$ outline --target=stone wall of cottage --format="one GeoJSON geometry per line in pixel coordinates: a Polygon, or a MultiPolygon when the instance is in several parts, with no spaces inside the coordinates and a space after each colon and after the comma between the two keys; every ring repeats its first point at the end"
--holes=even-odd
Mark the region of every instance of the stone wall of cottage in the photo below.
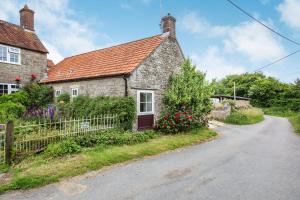
{"type": "Polygon", "coordinates": [[[16,83],[15,78],[20,75],[21,79],[21,84],[24,85],[30,82],[31,80],[31,74],[36,74],[37,76],[37,81],[45,77],[47,70],[47,54],[23,49],[21,49],[21,65],[6,63],[0,62],[0,83],[16,83]]]}
{"type": "Polygon", "coordinates": [[[163,93],[168,86],[169,78],[172,73],[180,73],[180,67],[184,61],[184,57],[177,42],[172,39],[168,39],[155,50],[133,73],[129,79],[129,94],[136,99],[138,90],[150,90],[154,91],[155,105],[155,120],[157,120],[164,108],[163,99],[163,93]]]}
{"type": "Polygon", "coordinates": [[[125,94],[125,83],[122,77],[107,77],[105,78],[91,79],[76,81],[69,82],[53,83],[49,84],[53,87],[54,91],[56,90],[60,90],[62,94],[63,93],[69,93],[71,96],[72,89],[78,88],[78,94],[81,95],[87,95],[92,97],[101,96],[124,96],[125,94]]]}

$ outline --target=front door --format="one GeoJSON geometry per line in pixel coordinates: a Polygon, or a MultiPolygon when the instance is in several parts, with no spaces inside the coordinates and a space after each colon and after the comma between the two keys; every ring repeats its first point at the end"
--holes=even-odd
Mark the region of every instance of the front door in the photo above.
{"type": "Polygon", "coordinates": [[[143,130],[152,129],[154,124],[154,92],[149,90],[141,90],[137,91],[137,102],[138,122],[138,130],[143,130]]]}

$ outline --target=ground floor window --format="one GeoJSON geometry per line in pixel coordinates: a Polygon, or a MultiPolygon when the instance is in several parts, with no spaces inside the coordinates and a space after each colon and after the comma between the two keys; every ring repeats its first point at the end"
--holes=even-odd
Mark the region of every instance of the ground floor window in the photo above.
{"type": "Polygon", "coordinates": [[[61,90],[55,90],[55,97],[56,97],[60,96],[61,92],[61,90]]]}
{"type": "Polygon", "coordinates": [[[0,96],[5,94],[9,94],[14,93],[18,91],[19,91],[20,86],[16,84],[0,83],[0,96]]]}
{"type": "Polygon", "coordinates": [[[78,95],[78,88],[73,88],[72,91],[72,97],[77,97],[78,95]]]}
{"type": "Polygon", "coordinates": [[[154,92],[152,91],[148,91],[142,90],[137,92],[137,102],[138,114],[142,115],[145,114],[154,114],[154,92]]]}

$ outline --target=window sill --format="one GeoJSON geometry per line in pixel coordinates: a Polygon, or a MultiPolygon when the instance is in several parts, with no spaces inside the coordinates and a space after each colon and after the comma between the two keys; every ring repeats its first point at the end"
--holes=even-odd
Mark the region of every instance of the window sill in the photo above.
{"type": "Polygon", "coordinates": [[[20,63],[14,63],[2,61],[0,61],[0,63],[11,64],[12,65],[16,65],[20,66],[22,64],[20,63]]]}

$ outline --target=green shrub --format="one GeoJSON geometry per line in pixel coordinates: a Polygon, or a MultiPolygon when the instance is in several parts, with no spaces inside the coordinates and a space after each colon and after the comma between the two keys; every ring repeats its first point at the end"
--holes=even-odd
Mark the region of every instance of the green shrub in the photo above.
{"type": "Polygon", "coordinates": [[[57,97],[56,101],[59,102],[63,101],[65,103],[69,103],[71,98],[70,99],[70,95],[67,93],[63,93],[61,94],[57,97]]]}
{"type": "Polygon", "coordinates": [[[0,104],[7,103],[7,102],[11,102],[21,104],[25,106],[27,106],[29,104],[28,95],[26,92],[22,91],[14,93],[11,94],[8,94],[0,96],[0,104]]]}
{"type": "Polygon", "coordinates": [[[126,130],[131,130],[133,122],[135,118],[135,112],[136,112],[134,99],[131,97],[108,97],[100,96],[95,98],[91,98],[87,96],[79,96],[74,98],[72,103],[70,104],[71,114],[72,117],[78,118],[90,116],[100,116],[104,114],[116,114],[119,116],[122,127],[126,130]]]}
{"type": "Polygon", "coordinates": [[[158,121],[157,123],[157,127],[154,127],[157,129],[165,133],[174,133],[183,132],[191,128],[194,125],[199,123],[195,123],[192,115],[187,113],[188,112],[175,112],[177,113],[167,114],[163,115],[158,121]]]}
{"type": "MultiPolygon", "coordinates": [[[[169,85],[168,89],[164,92],[164,101],[166,109],[165,111],[166,113],[187,112],[192,115],[194,119],[194,123],[199,123],[199,126],[202,126],[207,123],[205,119],[212,109],[212,103],[210,99],[212,92],[213,88],[205,79],[206,74],[196,70],[196,66],[192,64],[191,60],[186,60],[181,67],[181,73],[177,74],[170,75],[169,85]]],[[[177,130],[180,131],[180,129],[177,130]]]]}
{"type": "Polygon", "coordinates": [[[0,104],[0,122],[5,122],[10,119],[16,119],[21,117],[25,111],[25,107],[22,105],[18,103],[11,102],[8,102],[0,104]]]}
{"type": "Polygon", "coordinates": [[[64,140],[57,143],[51,144],[47,147],[44,153],[46,156],[53,157],[59,157],[64,155],[68,155],[79,152],[81,151],[81,147],[73,140],[69,139],[68,140],[64,140]]]}
{"type": "Polygon", "coordinates": [[[42,85],[35,83],[31,83],[33,84],[26,85],[23,89],[28,95],[28,101],[29,106],[33,106],[32,105],[40,107],[46,107],[50,104],[53,103],[53,91],[52,87],[44,85],[42,85]]]}
{"type": "Polygon", "coordinates": [[[262,110],[257,108],[248,108],[250,109],[246,109],[238,110],[232,109],[230,115],[225,118],[225,122],[231,124],[243,125],[252,124],[258,123],[264,119],[262,110]]]}
{"type": "Polygon", "coordinates": [[[86,135],[82,135],[74,138],[75,142],[79,145],[83,147],[92,147],[98,144],[99,142],[98,136],[95,134],[84,134],[86,135]]]}

